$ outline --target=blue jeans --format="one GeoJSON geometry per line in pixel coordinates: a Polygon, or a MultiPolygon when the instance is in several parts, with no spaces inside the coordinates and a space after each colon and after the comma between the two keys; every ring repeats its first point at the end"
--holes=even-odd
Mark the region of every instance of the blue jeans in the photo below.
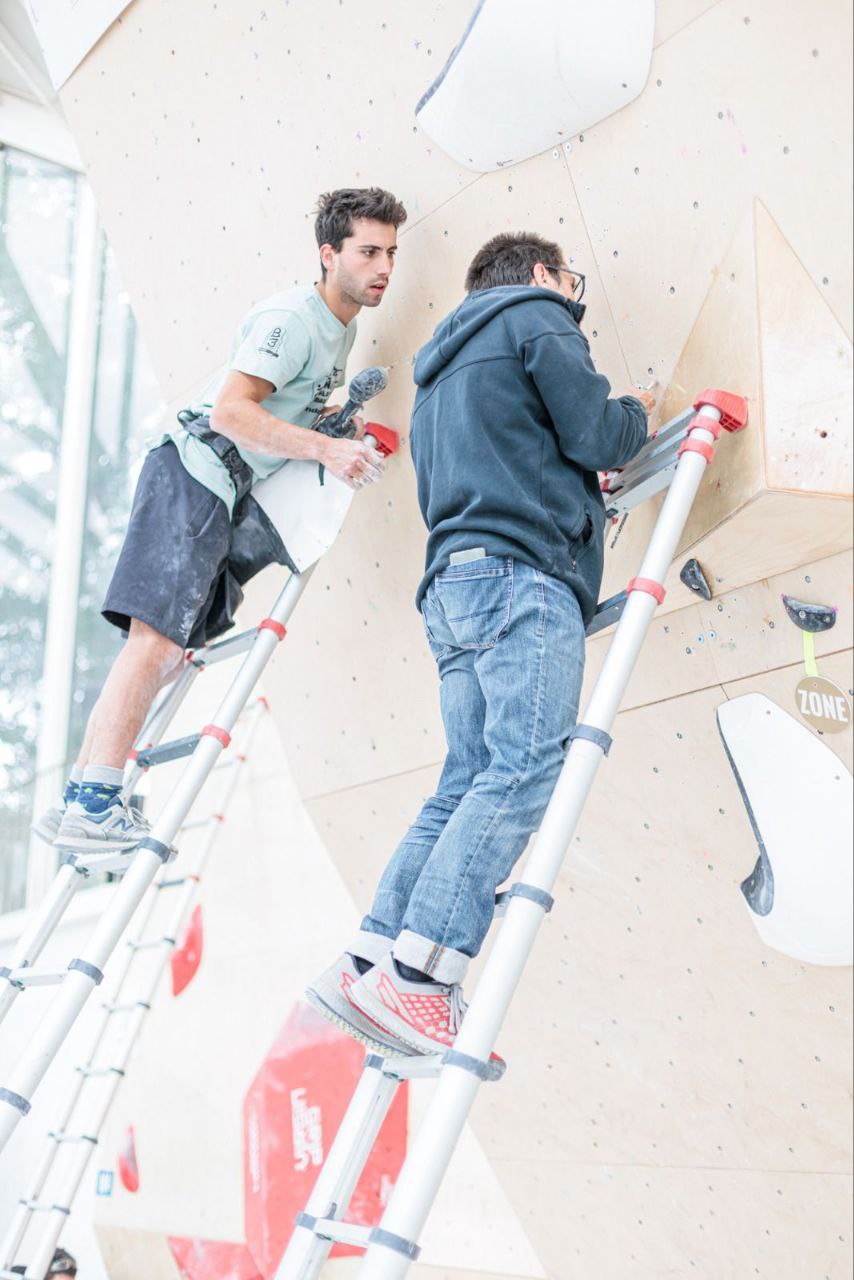
{"type": "Polygon", "coordinates": [[[428,799],[389,862],[352,951],[376,961],[394,938],[394,957],[444,982],[460,982],[471,958],[477,954],[492,922],[496,889],[509,875],[540,822],[563,763],[570,733],[575,724],[583,672],[585,631],[576,597],[567,585],[512,557],[486,557],[451,566],[434,578],[423,600],[422,612],[429,643],[439,669],[441,706],[448,751],[436,793],[428,799]]]}

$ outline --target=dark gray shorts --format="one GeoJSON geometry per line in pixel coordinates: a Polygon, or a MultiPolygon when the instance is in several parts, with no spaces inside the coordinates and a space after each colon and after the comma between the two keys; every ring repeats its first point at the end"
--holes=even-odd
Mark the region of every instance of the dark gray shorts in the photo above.
{"type": "Polygon", "coordinates": [[[101,611],[105,619],[127,632],[132,618],[141,620],[183,648],[200,648],[210,637],[206,628],[227,564],[231,543],[232,528],[226,504],[187,472],[173,443],[169,442],[151,451],[146,457],[137,485],[125,540],[101,611]]]}

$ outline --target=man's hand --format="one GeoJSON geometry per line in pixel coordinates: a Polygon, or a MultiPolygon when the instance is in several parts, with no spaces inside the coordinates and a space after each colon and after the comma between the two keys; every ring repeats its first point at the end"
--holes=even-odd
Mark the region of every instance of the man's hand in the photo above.
{"type": "Polygon", "coordinates": [[[329,437],[317,436],[318,443],[321,447],[320,461],[332,474],[352,488],[357,490],[380,480],[384,473],[384,463],[381,455],[362,440],[337,439],[329,437]]]}
{"type": "Polygon", "coordinates": [[[642,404],[647,414],[650,415],[656,407],[657,401],[656,395],[650,390],[639,389],[634,386],[621,394],[632,396],[642,404]]]}

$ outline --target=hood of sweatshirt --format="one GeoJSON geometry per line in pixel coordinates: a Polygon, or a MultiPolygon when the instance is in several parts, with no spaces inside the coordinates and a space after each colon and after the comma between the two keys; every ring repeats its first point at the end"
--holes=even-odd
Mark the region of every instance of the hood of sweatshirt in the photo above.
{"type": "Polygon", "coordinates": [[[414,369],[415,382],[420,386],[426,385],[452,361],[459,351],[477,332],[500,312],[524,302],[551,302],[567,310],[575,322],[579,325],[586,309],[584,305],[567,298],[556,291],[535,286],[501,286],[472,293],[438,326],[432,338],[422,347],[417,356],[414,369]]]}

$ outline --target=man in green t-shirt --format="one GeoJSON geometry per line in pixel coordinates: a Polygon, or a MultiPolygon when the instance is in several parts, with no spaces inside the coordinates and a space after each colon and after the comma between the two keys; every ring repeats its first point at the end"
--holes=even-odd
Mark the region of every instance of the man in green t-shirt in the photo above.
{"type": "Polygon", "coordinates": [[[146,820],[121,799],[123,767],[157,691],[180,670],[186,648],[200,648],[228,626],[245,580],[272,560],[288,563],[283,547],[241,563],[234,573],[235,530],[246,518],[252,481],[269,476],[289,459],[312,460],[355,489],[381,478],[382,457],[363,440],[332,438],[313,429],[328,412],[329,394],[344,383],[346,361],[356,336],[356,317],[363,307],[378,307],[390,282],[397,246],[397,229],[406,219],[405,207],[387,190],[338,189],[320,197],[315,225],[322,275],[316,284],[280,292],[253,307],[234,335],[227,363],[199,398],[148,453],[138,482],[126,537],[102,610],[104,617],[127,633],[127,642],[113,664],[89,719],[83,743],[59,807],[49,810],[34,825],[35,832],[64,850],[103,851],[131,849],[149,832],[146,820]]]}

